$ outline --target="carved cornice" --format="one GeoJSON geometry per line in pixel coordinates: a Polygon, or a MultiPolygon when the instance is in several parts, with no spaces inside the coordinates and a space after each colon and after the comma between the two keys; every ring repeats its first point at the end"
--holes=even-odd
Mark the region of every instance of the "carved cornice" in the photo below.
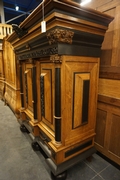
{"type": "Polygon", "coordinates": [[[50,56],[50,61],[54,63],[62,63],[62,57],[57,54],[53,55],[50,56]]]}
{"type": "Polygon", "coordinates": [[[47,34],[47,37],[49,41],[50,46],[52,44],[54,44],[60,42],[70,44],[72,44],[72,39],[74,35],[74,32],[67,30],[59,29],[55,29],[51,31],[47,34]]]}

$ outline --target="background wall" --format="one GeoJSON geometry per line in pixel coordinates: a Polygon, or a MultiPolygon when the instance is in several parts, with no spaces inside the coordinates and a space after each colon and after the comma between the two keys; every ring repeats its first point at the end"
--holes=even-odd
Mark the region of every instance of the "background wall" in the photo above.
{"type": "Polygon", "coordinates": [[[102,45],[102,49],[100,65],[100,69],[98,95],[98,104],[97,115],[96,134],[97,132],[96,139],[96,147],[101,153],[105,155],[118,164],[120,164],[120,140],[119,142],[120,136],[120,89],[120,36],[120,1],[118,0],[91,0],[93,1],[86,6],[110,15],[114,17],[114,20],[110,23],[109,28],[105,36],[105,37],[104,41],[102,45]]]}

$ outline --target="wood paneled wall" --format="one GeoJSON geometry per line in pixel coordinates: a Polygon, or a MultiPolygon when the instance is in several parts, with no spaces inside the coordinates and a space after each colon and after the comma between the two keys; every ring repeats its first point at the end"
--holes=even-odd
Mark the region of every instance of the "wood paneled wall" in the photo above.
{"type": "Polygon", "coordinates": [[[92,0],[92,2],[87,5],[89,7],[108,14],[114,17],[114,19],[110,24],[107,32],[105,36],[104,41],[102,45],[102,51],[100,61],[100,73],[98,93],[98,105],[97,114],[96,135],[96,148],[103,154],[115,162],[120,165],[120,130],[119,132],[120,124],[120,71],[120,1],[118,0],[92,0]]]}

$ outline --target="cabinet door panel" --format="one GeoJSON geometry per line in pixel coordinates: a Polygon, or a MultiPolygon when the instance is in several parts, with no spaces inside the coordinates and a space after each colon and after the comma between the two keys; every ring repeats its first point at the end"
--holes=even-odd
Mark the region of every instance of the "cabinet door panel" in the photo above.
{"type": "Polygon", "coordinates": [[[75,137],[74,140],[78,138],[83,138],[91,136],[94,136],[95,121],[97,101],[97,94],[98,74],[98,63],[90,62],[92,63],[86,62],[88,63],[82,62],[83,63],[74,62],[74,66],[72,62],[67,62],[65,66],[65,78],[66,86],[65,90],[66,94],[65,100],[66,108],[65,106],[66,113],[63,118],[67,121],[67,125],[65,128],[66,140],[66,144],[71,142],[72,140],[73,142],[73,137],[75,137]]]}
{"type": "Polygon", "coordinates": [[[53,110],[54,94],[54,76],[53,78],[54,72],[54,68],[52,64],[44,63],[46,64],[42,63],[41,62],[41,67],[40,82],[40,86],[41,102],[41,110],[42,122],[49,126],[49,127],[53,129],[53,114],[54,108],[53,110]]]}
{"type": "Polygon", "coordinates": [[[73,99],[73,127],[72,127],[73,129],[78,127],[88,121],[88,110],[89,94],[89,86],[90,80],[89,82],[90,76],[90,74],[88,73],[78,73],[76,74],[75,72],[74,76],[74,80],[73,99]],[[77,108],[80,107],[82,108],[77,108]]]}
{"type": "Polygon", "coordinates": [[[32,89],[32,69],[31,65],[27,64],[26,63],[26,67],[24,75],[25,81],[25,94],[26,108],[32,112],[33,112],[33,104],[32,89]]]}

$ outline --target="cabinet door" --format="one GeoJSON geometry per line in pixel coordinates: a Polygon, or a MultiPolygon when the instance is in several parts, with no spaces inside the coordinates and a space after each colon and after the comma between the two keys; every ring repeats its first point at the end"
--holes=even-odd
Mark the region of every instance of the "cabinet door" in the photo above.
{"type": "Polygon", "coordinates": [[[54,64],[48,63],[41,63],[41,67],[40,82],[40,93],[41,99],[40,97],[41,109],[41,118],[42,122],[46,125],[51,129],[54,129],[54,123],[53,119],[54,120],[53,116],[54,112],[54,103],[53,105],[54,101],[54,64]]]}
{"type": "Polygon", "coordinates": [[[86,139],[87,138],[94,137],[95,133],[96,110],[97,104],[97,98],[98,76],[98,69],[99,65],[98,60],[97,58],[88,58],[82,57],[78,59],[77,57],[74,57],[74,60],[70,59],[66,60],[65,67],[65,73],[63,78],[65,85],[65,89],[63,93],[63,98],[64,103],[62,103],[62,108],[63,108],[62,112],[66,112],[62,114],[62,126],[64,129],[64,134],[63,141],[65,138],[65,144],[73,143],[76,141],[82,141],[86,139]]]}
{"type": "Polygon", "coordinates": [[[26,108],[32,112],[33,112],[33,104],[32,89],[32,65],[30,64],[26,64],[24,76],[25,86],[24,88],[25,92],[25,96],[26,108]]]}

